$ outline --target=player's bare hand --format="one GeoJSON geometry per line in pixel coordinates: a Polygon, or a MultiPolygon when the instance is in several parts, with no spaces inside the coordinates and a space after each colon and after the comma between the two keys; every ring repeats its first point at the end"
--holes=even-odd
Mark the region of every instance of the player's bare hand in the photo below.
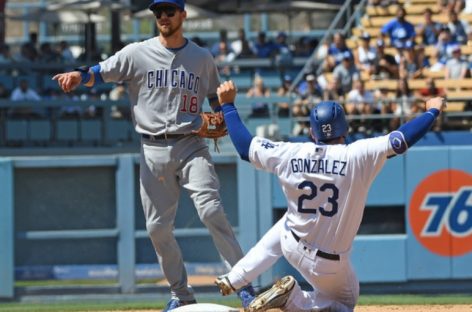
{"type": "Polygon", "coordinates": [[[426,102],[426,110],[428,110],[432,108],[438,109],[439,111],[443,111],[447,106],[447,104],[445,98],[441,97],[433,97],[435,98],[428,99],[426,102]]]}
{"type": "Polygon", "coordinates": [[[80,85],[82,79],[81,76],[80,72],[76,71],[72,71],[72,72],[63,73],[55,75],[52,79],[57,81],[59,86],[63,91],[67,93],[72,91],[80,85]]]}
{"type": "Polygon", "coordinates": [[[237,93],[237,89],[234,83],[230,80],[231,81],[226,81],[221,84],[220,85],[217,89],[217,92],[219,103],[223,104],[226,103],[234,103],[235,98],[237,93]]]}

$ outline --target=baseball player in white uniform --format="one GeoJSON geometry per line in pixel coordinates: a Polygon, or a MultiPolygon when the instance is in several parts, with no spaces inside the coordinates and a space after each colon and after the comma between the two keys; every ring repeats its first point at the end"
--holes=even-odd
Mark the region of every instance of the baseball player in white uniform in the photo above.
{"type": "Polygon", "coordinates": [[[242,159],[249,161],[257,168],[276,174],[287,200],[287,212],[228,274],[218,277],[215,282],[224,296],[249,283],[271,266],[283,255],[291,265],[297,269],[314,290],[310,292],[302,290],[293,277],[287,276],[278,281],[272,288],[256,297],[249,306],[248,311],[263,311],[277,307],[289,312],[308,311],[353,311],[359,297],[359,283],[350,261],[352,243],[360,225],[367,195],[370,185],[383,166],[388,157],[403,153],[427,132],[445,105],[444,98],[433,98],[426,102],[426,112],[387,135],[374,138],[359,140],[346,146],[345,139],[348,129],[343,109],[338,103],[331,101],[321,102],[312,109],[310,116],[312,142],[302,143],[276,142],[260,137],[253,138],[241,121],[234,105],[236,89],[231,81],[220,85],[218,93],[231,139],[242,159]]]}
{"type": "MultiPolygon", "coordinates": [[[[173,233],[175,216],[181,186],[188,192],[197,210],[201,220],[209,230],[219,252],[230,267],[242,258],[243,254],[225,214],[218,190],[219,183],[207,145],[203,139],[192,133],[200,127],[201,120],[199,115],[206,96],[214,110],[220,110],[216,90],[219,84],[218,71],[211,54],[183,36],[182,24],[186,17],[185,4],[184,0],[154,0],[149,7],[155,16],[160,35],[142,42],[130,44],[109,58],[90,68],[81,68],[71,72],[59,74],[54,77],[65,92],[69,92],[74,89],[81,83],[89,87],[102,82],[123,82],[127,84],[135,129],[142,136],[140,168],[140,192],[148,232],[165,276],[170,284],[172,297],[164,311],[168,311],[184,305],[195,303],[194,293],[188,283],[181,252],[173,233]]],[[[245,308],[253,298],[254,292],[251,285],[238,293],[245,308]]]]}

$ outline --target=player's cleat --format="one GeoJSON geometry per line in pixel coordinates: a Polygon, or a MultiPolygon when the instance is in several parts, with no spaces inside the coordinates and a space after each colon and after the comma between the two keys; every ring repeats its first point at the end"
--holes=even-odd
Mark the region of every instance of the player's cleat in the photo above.
{"type": "Polygon", "coordinates": [[[270,289],[262,293],[256,297],[248,307],[247,311],[252,312],[258,312],[265,311],[269,309],[281,308],[285,306],[292,290],[294,289],[295,283],[295,279],[291,276],[286,276],[276,282],[270,289]]]}
{"type": "Polygon", "coordinates": [[[227,279],[227,275],[222,275],[217,277],[214,283],[218,286],[220,293],[224,296],[226,296],[236,291],[234,287],[231,284],[228,278],[227,279]]]}
{"type": "Polygon", "coordinates": [[[251,284],[246,286],[237,291],[237,294],[241,301],[243,308],[247,309],[251,303],[255,298],[255,292],[251,284]]]}
{"type": "Polygon", "coordinates": [[[172,298],[167,304],[167,305],[163,311],[164,312],[172,311],[172,310],[185,305],[193,304],[197,303],[196,300],[184,301],[180,300],[177,298],[172,298]]]}

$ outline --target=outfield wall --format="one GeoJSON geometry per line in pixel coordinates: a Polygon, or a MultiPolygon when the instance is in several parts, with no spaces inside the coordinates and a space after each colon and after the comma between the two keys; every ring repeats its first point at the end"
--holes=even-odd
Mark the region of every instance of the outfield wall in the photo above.
{"type": "MultiPolygon", "coordinates": [[[[9,298],[14,296],[15,271],[17,279],[54,278],[99,278],[116,280],[121,293],[136,292],[136,279],[163,275],[155,264],[155,256],[145,231],[138,189],[138,157],[135,153],[96,156],[18,157],[0,159],[0,297],[9,298]]],[[[382,233],[382,228],[357,236],[354,245],[352,259],[361,282],[404,282],[422,280],[459,280],[472,279],[472,147],[468,146],[413,147],[407,155],[390,159],[374,183],[369,194],[366,211],[393,219],[404,214],[403,229],[382,233]]],[[[215,155],[216,170],[221,179],[223,203],[245,252],[258,240],[284,211],[285,201],[275,177],[267,173],[255,170],[246,162],[240,160],[234,155],[215,155]]],[[[202,225],[188,197],[183,194],[176,221],[176,234],[192,273],[220,274],[224,269],[207,231],[202,225]]],[[[283,260],[258,280],[257,285],[266,285],[276,277],[287,274],[298,274],[283,260]]],[[[388,224],[388,220],[381,219],[377,222],[388,224]]]]}

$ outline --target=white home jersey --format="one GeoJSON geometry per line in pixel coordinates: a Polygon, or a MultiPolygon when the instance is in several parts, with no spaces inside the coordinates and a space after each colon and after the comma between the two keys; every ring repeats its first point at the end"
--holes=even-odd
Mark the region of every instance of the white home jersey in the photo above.
{"type": "Polygon", "coordinates": [[[169,49],[163,46],[157,37],[137,43],[130,44],[106,60],[100,63],[101,69],[100,73],[105,82],[120,81],[127,83],[129,96],[137,132],[142,134],[159,135],[166,133],[179,134],[185,134],[199,128],[201,121],[200,114],[205,98],[216,98],[216,90],[219,85],[219,79],[218,70],[209,51],[198,46],[188,39],[186,46],[179,49],[169,49]]]}
{"type": "Polygon", "coordinates": [[[288,201],[287,224],[293,232],[313,246],[329,253],[341,254],[349,251],[353,240],[361,223],[367,193],[372,182],[382,167],[388,155],[394,155],[389,142],[389,135],[374,138],[361,140],[348,145],[317,145],[311,142],[303,143],[275,142],[256,136],[251,142],[249,156],[251,162],[255,167],[275,174],[278,178],[283,191],[288,201]]]}

